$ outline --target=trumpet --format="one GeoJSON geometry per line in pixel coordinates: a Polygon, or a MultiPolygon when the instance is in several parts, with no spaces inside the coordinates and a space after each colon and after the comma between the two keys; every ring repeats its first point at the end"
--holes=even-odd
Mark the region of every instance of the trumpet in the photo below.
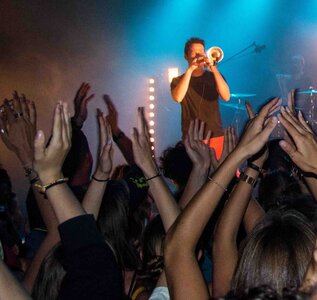
{"type": "Polygon", "coordinates": [[[222,61],[224,57],[224,53],[222,49],[221,48],[217,46],[214,46],[210,48],[206,51],[206,57],[213,65],[217,65],[220,61],[222,61]]]}

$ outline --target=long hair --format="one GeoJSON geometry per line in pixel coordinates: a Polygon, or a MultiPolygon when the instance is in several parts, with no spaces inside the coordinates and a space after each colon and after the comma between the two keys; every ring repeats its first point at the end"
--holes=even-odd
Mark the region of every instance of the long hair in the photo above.
{"type": "Polygon", "coordinates": [[[63,256],[62,245],[59,243],[51,249],[43,261],[37,276],[33,291],[32,298],[36,300],[43,300],[41,299],[50,300],[57,300],[59,293],[61,284],[66,272],[62,266],[63,256]]]}
{"type": "Polygon", "coordinates": [[[140,265],[140,258],[133,244],[133,240],[131,237],[129,225],[129,191],[125,181],[110,181],[107,186],[102,202],[98,218],[98,224],[101,231],[107,241],[111,246],[115,253],[114,253],[120,266],[124,270],[136,270],[140,265]]]}
{"type": "Polygon", "coordinates": [[[312,256],[316,238],[312,227],[307,218],[299,212],[294,210],[276,210],[269,213],[262,222],[257,225],[253,231],[244,242],[240,250],[238,263],[232,283],[232,289],[235,294],[238,294],[256,286],[265,285],[271,286],[281,295],[283,288],[299,287],[303,279],[312,256]]]}

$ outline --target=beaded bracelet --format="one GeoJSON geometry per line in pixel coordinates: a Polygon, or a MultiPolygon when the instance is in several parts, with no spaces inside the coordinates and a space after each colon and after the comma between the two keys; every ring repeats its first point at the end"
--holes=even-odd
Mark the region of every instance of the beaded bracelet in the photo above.
{"type": "Polygon", "coordinates": [[[47,190],[48,189],[54,186],[60,184],[65,183],[70,179],[66,178],[60,178],[55,181],[45,185],[35,184],[33,185],[39,189],[41,193],[45,194],[47,190]]]}

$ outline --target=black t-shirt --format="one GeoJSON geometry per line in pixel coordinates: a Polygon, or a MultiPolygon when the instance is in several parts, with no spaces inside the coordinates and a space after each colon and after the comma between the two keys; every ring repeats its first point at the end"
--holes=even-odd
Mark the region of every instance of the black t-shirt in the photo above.
{"type": "MultiPolygon", "coordinates": [[[[197,118],[205,122],[205,132],[210,129],[212,132],[212,136],[215,137],[223,135],[218,99],[219,95],[216,88],[216,84],[214,76],[212,72],[206,71],[201,76],[197,77],[192,76],[190,80],[188,91],[181,103],[182,127],[182,132],[183,140],[186,135],[189,127],[190,121],[197,118]]],[[[171,89],[174,89],[184,74],[173,79],[171,83],[171,89]]]]}

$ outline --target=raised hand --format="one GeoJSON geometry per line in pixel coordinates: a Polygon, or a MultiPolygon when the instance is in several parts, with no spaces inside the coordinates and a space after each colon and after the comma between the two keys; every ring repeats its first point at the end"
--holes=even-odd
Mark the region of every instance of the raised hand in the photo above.
{"type": "Polygon", "coordinates": [[[118,113],[115,106],[110,98],[110,96],[108,95],[104,95],[103,98],[107,107],[108,111],[106,118],[108,122],[111,127],[112,132],[116,135],[119,130],[118,121],[118,113]]]}
{"type": "Polygon", "coordinates": [[[3,141],[9,150],[13,151],[18,157],[23,166],[31,167],[33,159],[33,144],[36,127],[36,111],[34,103],[26,99],[24,95],[20,97],[17,92],[13,92],[13,100],[5,100],[1,108],[0,117],[0,134],[3,141]]]}
{"type": "Polygon", "coordinates": [[[98,115],[99,129],[100,130],[99,137],[99,150],[97,167],[94,176],[100,180],[104,180],[109,178],[112,170],[113,162],[113,146],[112,148],[113,143],[111,129],[106,117],[104,117],[102,112],[98,111],[98,115]]]}
{"type": "Polygon", "coordinates": [[[90,89],[90,84],[83,82],[80,87],[76,93],[74,100],[75,115],[74,115],[73,119],[77,127],[81,127],[87,118],[88,113],[87,106],[89,102],[94,96],[94,94],[92,94],[88,96],[88,93],[90,89]]]}
{"type": "Polygon", "coordinates": [[[68,109],[67,103],[63,102],[58,102],[55,108],[53,124],[52,137],[47,147],[43,130],[39,130],[36,135],[34,143],[34,161],[33,165],[35,170],[38,174],[43,185],[57,180],[63,177],[61,169],[67,154],[71,146],[71,130],[70,115],[68,109]]]}
{"type": "MultiPolygon", "coordinates": [[[[200,122],[197,118],[196,120],[190,122],[188,133],[185,140],[185,146],[187,153],[191,160],[194,166],[201,168],[209,168],[210,164],[210,149],[207,144],[203,143],[204,138],[203,136],[205,124],[204,122],[200,122]]],[[[205,140],[209,141],[211,135],[211,131],[209,130],[205,138],[205,140]]]]}
{"type": "Polygon", "coordinates": [[[211,164],[213,168],[213,170],[216,170],[227,157],[235,148],[237,144],[237,139],[234,128],[230,127],[229,127],[224,130],[224,141],[223,150],[219,160],[217,160],[216,155],[216,154],[213,148],[211,148],[211,164]]]}
{"type": "Polygon", "coordinates": [[[253,118],[250,121],[236,148],[237,151],[241,154],[243,159],[248,158],[260,151],[267,141],[271,133],[277,124],[277,120],[276,116],[270,117],[281,105],[281,100],[277,98],[272,100],[261,109],[258,115],[253,118]]]}
{"type": "Polygon", "coordinates": [[[316,136],[311,129],[304,119],[301,112],[298,113],[298,119],[294,116],[290,110],[286,107],[281,109],[281,113],[278,118],[288,133],[292,140],[283,140],[279,142],[281,147],[290,157],[295,164],[305,172],[311,172],[317,174],[317,141],[316,136]]]}
{"type": "Polygon", "coordinates": [[[138,122],[137,128],[133,128],[132,139],[133,151],[135,163],[141,168],[144,174],[147,178],[151,177],[157,174],[157,167],[155,162],[153,158],[153,151],[151,150],[150,139],[148,130],[148,126],[144,114],[144,107],[138,107],[138,122]]]}

